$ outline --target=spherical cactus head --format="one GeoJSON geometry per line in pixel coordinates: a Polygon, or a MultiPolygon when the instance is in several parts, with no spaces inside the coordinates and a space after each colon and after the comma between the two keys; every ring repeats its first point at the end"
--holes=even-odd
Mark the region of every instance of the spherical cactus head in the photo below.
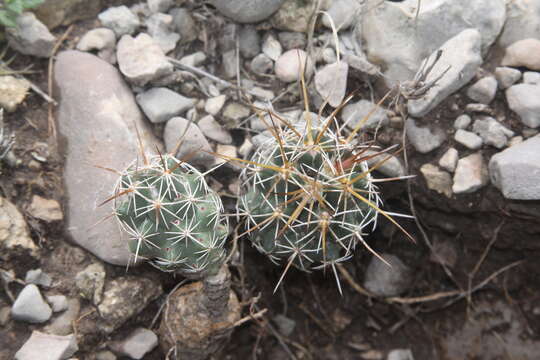
{"type": "Polygon", "coordinates": [[[368,230],[375,227],[381,201],[365,159],[365,151],[369,146],[342,137],[330,128],[337,126],[329,119],[315,127],[314,120],[294,126],[286,125],[272,129],[274,136],[256,150],[243,174],[245,193],[240,199],[238,212],[246,216],[247,231],[254,246],[276,263],[285,262],[288,266],[293,265],[303,270],[333,266],[350,258],[353,251],[359,242],[367,246],[363,238],[368,230]]]}
{"type": "Polygon", "coordinates": [[[177,159],[171,155],[145,156],[145,165],[136,160],[123,172],[116,185],[114,207],[115,214],[123,230],[127,231],[129,249],[135,256],[149,260],[151,264],[163,271],[176,272],[191,278],[200,278],[217,272],[225,258],[226,252],[224,247],[228,233],[227,219],[222,214],[222,204],[219,196],[209,188],[200,172],[188,164],[177,159]]]}

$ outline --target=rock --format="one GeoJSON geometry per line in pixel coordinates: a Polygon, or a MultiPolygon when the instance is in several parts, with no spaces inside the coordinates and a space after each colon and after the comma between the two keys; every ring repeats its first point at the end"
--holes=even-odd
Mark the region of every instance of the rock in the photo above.
{"type": "Polygon", "coordinates": [[[277,314],[273,319],[277,327],[279,332],[284,336],[286,337],[290,337],[293,333],[297,322],[281,314],[277,314]]]}
{"type": "Polygon", "coordinates": [[[60,150],[66,156],[64,174],[65,194],[67,201],[65,207],[67,232],[74,242],[108,263],[119,265],[127,265],[132,254],[127,249],[125,239],[114,221],[105,221],[96,226],[99,221],[110,215],[112,209],[110,205],[98,207],[96,206],[110,196],[118,177],[117,175],[90,165],[84,166],[80,164],[96,164],[121,171],[137,157],[139,147],[135,129],[135,123],[139,130],[144,148],[152,151],[159,143],[144,120],[131,91],[116,68],[93,55],[76,51],[65,51],[58,54],[54,70],[55,93],[60,100],[56,118],[60,135],[65,139],[60,150]]]}
{"type": "Polygon", "coordinates": [[[251,0],[247,2],[240,0],[230,0],[226,1],[220,0],[211,0],[211,4],[217,8],[219,12],[237,22],[242,23],[254,23],[266,19],[279,9],[283,2],[283,0],[251,0]]]}
{"type": "Polygon", "coordinates": [[[470,193],[475,191],[486,185],[489,180],[487,167],[483,160],[482,154],[478,152],[470,155],[463,158],[459,159],[455,172],[453,180],[454,183],[452,189],[455,194],[470,193]]]}
{"type": "Polygon", "coordinates": [[[70,335],[73,331],[73,323],[79,318],[80,304],[79,300],[76,298],[68,300],[68,306],[67,310],[62,313],[58,316],[53,319],[50,324],[45,327],[44,330],[47,333],[58,335],[70,335]]]}
{"type": "Polygon", "coordinates": [[[465,110],[468,113],[481,113],[490,115],[494,115],[494,111],[486,104],[474,103],[470,103],[466,105],[465,110]]]}
{"type": "Polygon", "coordinates": [[[222,127],[214,118],[212,115],[208,115],[199,120],[198,125],[203,134],[209,138],[220,143],[225,144],[232,144],[233,139],[229,132],[222,127]]]}
{"type": "Polygon", "coordinates": [[[172,31],[173,23],[173,16],[168,14],[159,13],[155,13],[148,18],[145,23],[147,27],[147,32],[156,42],[161,48],[165,54],[175,49],[177,43],[180,39],[180,35],[172,31]]]}
{"type": "Polygon", "coordinates": [[[122,37],[124,35],[130,35],[134,33],[138,28],[140,24],[138,17],[128,8],[123,5],[116,7],[111,7],[104,11],[99,14],[98,17],[104,27],[112,29],[118,38],[122,37]]]}
{"type": "Polygon", "coordinates": [[[117,360],[117,357],[112,352],[107,350],[103,350],[96,353],[96,360],[117,360]]]}
{"type": "Polygon", "coordinates": [[[103,290],[105,283],[105,278],[106,274],[105,269],[101,263],[93,263],[85,268],[85,269],[77,273],[75,277],[75,283],[79,291],[79,294],[84,298],[90,301],[95,305],[98,305],[102,299],[103,290]]]}
{"type": "Polygon", "coordinates": [[[266,35],[265,39],[262,44],[262,52],[270,58],[271,60],[276,61],[281,55],[283,50],[281,45],[279,41],[271,34],[267,36],[266,35]]]}
{"type": "Polygon", "coordinates": [[[215,97],[214,97],[207,100],[205,104],[205,110],[207,113],[215,116],[216,115],[221,111],[226,100],[226,95],[220,95],[215,97]]]}
{"type": "Polygon", "coordinates": [[[214,165],[225,164],[223,163],[228,163],[229,166],[234,169],[239,169],[239,167],[236,163],[232,162],[228,162],[227,159],[234,158],[238,158],[237,149],[234,145],[229,145],[217,144],[216,149],[216,153],[222,155],[220,156],[216,156],[215,160],[214,165]]]}
{"type": "Polygon", "coordinates": [[[66,336],[51,335],[34,330],[31,336],[17,352],[15,355],[15,360],[33,360],[37,359],[50,360],[64,360],[70,358],[78,349],[76,336],[73,334],[66,336]]]}
{"type": "Polygon", "coordinates": [[[145,114],[152,123],[159,123],[167,121],[175,116],[183,114],[189,109],[195,106],[196,100],[185,97],[169,89],[161,87],[162,88],[152,88],[136,96],[137,102],[145,114]]]}
{"type": "Polygon", "coordinates": [[[16,17],[17,27],[6,29],[6,34],[10,47],[23,54],[46,58],[50,57],[51,53],[57,39],[51,34],[46,26],[38,20],[34,14],[29,12],[26,12],[16,17]]]}
{"type": "MultiPolygon", "coordinates": [[[[444,75],[437,83],[437,85],[429,89],[425,95],[419,99],[408,101],[408,108],[410,115],[419,117],[425,115],[434,108],[448,96],[459,89],[473,78],[475,74],[482,62],[480,53],[481,39],[480,33],[475,29],[468,29],[463,31],[449,40],[440,48],[442,55],[427,77],[426,82],[436,79],[444,73],[444,75]]],[[[431,64],[437,56],[435,51],[428,59],[428,63],[431,64]]]]}
{"type": "Polygon", "coordinates": [[[208,153],[213,151],[204,135],[196,124],[190,122],[184,118],[180,117],[174,117],[167,122],[164,131],[164,139],[167,152],[173,153],[182,138],[181,146],[174,155],[179,159],[185,159],[188,163],[210,167],[214,161],[214,157],[208,153]]]}
{"type": "Polygon", "coordinates": [[[62,210],[57,200],[51,199],[46,199],[38,195],[33,195],[31,203],[27,209],[28,213],[35,218],[49,222],[59,221],[63,219],[63,215],[62,210]]]}
{"type": "Polygon", "coordinates": [[[240,28],[239,34],[239,47],[241,55],[246,59],[250,59],[254,57],[261,52],[261,40],[259,35],[255,26],[251,25],[245,25],[240,28]]]}
{"type": "Polygon", "coordinates": [[[273,61],[266,55],[261,53],[253,58],[250,64],[251,70],[256,74],[266,74],[271,73],[274,67],[273,61]]]}
{"type": "Polygon", "coordinates": [[[277,77],[284,82],[293,82],[299,80],[303,70],[305,73],[305,78],[309,78],[313,72],[314,66],[311,60],[307,55],[305,51],[297,49],[287,51],[280,56],[276,62],[274,69],[277,77]]]}
{"type": "Polygon", "coordinates": [[[283,31],[278,33],[278,37],[279,41],[285,50],[298,49],[304,49],[307,43],[307,39],[305,34],[300,32],[295,32],[283,31]]]}
{"type": "Polygon", "coordinates": [[[237,58],[236,55],[236,51],[233,49],[222,53],[222,67],[225,79],[226,78],[231,79],[235,77],[236,77],[237,69],[236,62],[237,58]]]}
{"type": "Polygon", "coordinates": [[[512,86],[506,90],[506,97],[509,108],[518,114],[523,124],[532,128],[536,128],[540,126],[540,85],[524,84],[518,84],[512,86]]]}
{"type": "Polygon", "coordinates": [[[53,312],[55,313],[64,311],[68,309],[68,303],[67,298],[63,295],[53,295],[51,296],[46,296],[48,302],[51,306],[53,312]]]}
{"type": "Polygon", "coordinates": [[[480,136],[485,144],[493,146],[500,149],[506,146],[510,137],[514,136],[514,132],[505,127],[492,117],[486,116],[481,116],[476,119],[473,125],[473,131],[480,136]]]}
{"type": "Polygon", "coordinates": [[[110,333],[119,327],[126,321],[140,312],[151,302],[162,294],[162,289],[159,282],[148,278],[137,276],[126,276],[119,277],[107,283],[105,290],[103,294],[103,299],[97,308],[102,319],[96,326],[105,333],[110,333]]]}
{"type": "Polygon", "coordinates": [[[502,32],[499,37],[498,42],[499,45],[504,48],[516,42],[517,41],[529,38],[539,38],[540,30],[540,3],[535,1],[523,0],[517,0],[513,1],[507,2],[507,18],[502,32]]]}
{"type": "Polygon", "coordinates": [[[283,3],[279,9],[272,17],[270,21],[273,27],[282,30],[287,31],[302,32],[306,33],[309,27],[309,23],[316,9],[316,5],[317,1],[313,0],[297,1],[299,0],[284,0],[283,3]]]}
{"type": "Polygon", "coordinates": [[[394,349],[389,352],[387,356],[387,360],[414,360],[414,358],[411,350],[409,349],[394,349]]]}
{"type": "Polygon", "coordinates": [[[472,121],[471,117],[469,115],[465,114],[458,116],[454,122],[453,126],[456,130],[461,129],[465,129],[469,126],[472,121]]]}
{"type": "Polygon", "coordinates": [[[502,89],[506,89],[511,86],[515,83],[520,79],[522,75],[519,70],[508,67],[497,67],[495,70],[495,77],[498,82],[498,86],[502,89]]]}
{"type": "Polygon", "coordinates": [[[149,82],[170,75],[173,71],[173,66],[166,58],[161,48],[148,34],[140,33],[136,38],[126,35],[121,38],[117,46],[117,58],[120,70],[125,77],[132,83],[139,86],[143,86],[149,82]]]}
{"type": "Polygon", "coordinates": [[[361,72],[365,73],[369,75],[380,75],[381,73],[379,67],[369,62],[364,56],[360,56],[352,54],[347,54],[347,53],[343,55],[343,61],[348,62],[349,66],[361,72]]]}
{"type": "Polygon", "coordinates": [[[416,124],[416,120],[412,118],[408,118],[405,123],[406,133],[407,131],[407,137],[413,146],[418,152],[423,153],[427,153],[439,147],[446,140],[446,136],[444,132],[438,127],[432,130],[426,127],[420,127],[416,124]]]}
{"type": "Polygon", "coordinates": [[[24,79],[20,79],[10,75],[0,76],[0,108],[4,108],[7,112],[11,112],[15,111],[18,106],[23,102],[27,95],[30,88],[30,83],[24,79]]]}
{"type": "Polygon", "coordinates": [[[77,49],[81,51],[87,51],[98,50],[98,56],[110,63],[114,64],[116,61],[115,46],[116,48],[116,36],[113,30],[106,28],[98,28],[88,31],[77,44],[77,49]]]}
{"type": "Polygon", "coordinates": [[[514,136],[516,137],[512,137],[508,142],[508,147],[510,147],[518,144],[523,142],[523,137],[521,136],[514,136]]]}
{"type": "Polygon", "coordinates": [[[428,188],[446,196],[451,199],[452,193],[452,179],[449,173],[440,169],[436,166],[428,163],[423,165],[420,169],[420,171],[423,175],[426,181],[428,188]]]}
{"type": "Polygon", "coordinates": [[[364,280],[364,287],[369,291],[377,296],[386,297],[396,296],[402,293],[408,289],[412,278],[410,268],[403,263],[398,257],[390,254],[381,254],[380,256],[392,266],[390,266],[381,261],[378,257],[373,256],[366,270],[364,280]]]}
{"type": "Polygon", "coordinates": [[[154,13],[165,13],[173,6],[174,2],[174,0],[147,0],[148,7],[151,12],[154,13]]]}
{"type": "Polygon", "coordinates": [[[353,129],[357,127],[362,120],[372,111],[373,112],[360,128],[365,129],[374,129],[378,127],[383,127],[389,124],[389,120],[385,109],[370,101],[362,99],[357,102],[348,104],[342,109],[341,115],[343,122],[346,123],[349,128],[353,129]]]}
{"type": "Polygon", "coordinates": [[[195,21],[191,15],[188,10],[181,8],[176,8],[171,10],[169,14],[173,16],[173,29],[176,33],[180,34],[180,43],[183,44],[191,42],[198,38],[198,30],[197,25],[195,21]]]}
{"type": "Polygon", "coordinates": [[[325,14],[321,17],[323,25],[329,29],[332,29],[332,26],[329,17],[331,18],[333,23],[335,27],[338,31],[347,29],[353,24],[354,20],[359,18],[361,9],[361,5],[358,1],[354,0],[333,0],[330,7],[327,11],[327,14],[325,14]]]}
{"type": "MultiPolygon", "coordinates": [[[[377,165],[377,171],[389,177],[400,177],[405,175],[405,171],[404,167],[401,162],[396,156],[385,153],[369,158],[367,161],[368,166],[371,167],[377,165]],[[384,163],[381,162],[384,161],[384,163]]],[[[377,153],[377,151],[371,150],[364,150],[365,156],[371,156],[377,153]]]]}
{"type": "Polygon", "coordinates": [[[25,279],[25,283],[28,284],[32,284],[41,286],[46,288],[50,287],[52,283],[52,279],[48,274],[43,272],[42,269],[38,268],[39,269],[29,270],[26,274],[25,279]]]}
{"type": "Polygon", "coordinates": [[[199,66],[200,65],[206,61],[206,56],[207,55],[202,52],[198,51],[189,55],[187,55],[181,58],[180,61],[181,64],[193,67],[199,66]]]}
{"type": "Polygon", "coordinates": [[[10,319],[11,308],[8,306],[4,306],[0,308],[0,327],[5,327],[8,323],[10,319]]]}
{"type": "Polygon", "coordinates": [[[262,146],[266,143],[274,139],[272,134],[270,130],[266,130],[252,137],[251,141],[252,141],[254,148],[258,148],[262,146]]]}
{"type": "Polygon", "coordinates": [[[102,0],[89,1],[83,0],[47,0],[36,8],[32,10],[40,20],[51,30],[60,25],[69,25],[77,20],[92,19],[96,17],[102,7],[102,0]]]}
{"type": "Polygon", "coordinates": [[[151,351],[157,346],[158,342],[158,338],[155,333],[150,330],[143,328],[139,327],[132,331],[128,337],[119,343],[115,344],[114,348],[119,355],[128,357],[131,359],[143,359],[145,354],[149,353],[151,351]]]}
{"type": "Polygon", "coordinates": [[[316,72],[315,77],[315,86],[320,95],[327,101],[329,105],[335,108],[339,106],[344,99],[347,85],[348,65],[346,62],[342,61],[331,64],[325,66],[316,72]]]}
{"type": "Polygon", "coordinates": [[[523,83],[528,84],[532,84],[539,85],[540,83],[540,73],[538,72],[527,71],[523,73],[523,83]]]}
{"type": "Polygon", "coordinates": [[[250,94],[258,98],[266,101],[270,101],[274,99],[275,95],[271,90],[267,90],[256,86],[250,89],[250,94]]]}
{"type": "Polygon", "coordinates": [[[454,136],[454,140],[469,149],[476,150],[482,147],[483,141],[481,137],[472,132],[460,129],[458,129],[454,136]]]}
{"type": "Polygon", "coordinates": [[[328,63],[333,63],[337,61],[337,57],[335,52],[334,49],[330,48],[324,48],[322,52],[322,59],[325,63],[330,64],[328,63]]]}
{"type": "Polygon", "coordinates": [[[23,250],[35,258],[38,254],[38,248],[33,242],[28,231],[27,225],[22,215],[14,205],[6,199],[0,197],[0,259],[7,260],[11,254],[15,253],[19,250],[23,250]]]}
{"type": "Polygon", "coordinates": [[[37,286],[33,284],[29,284],[24,287],[17,297],[11,309],[11,315],[14,320],[32,323],[42,323],[48,321],[52,314],[52,310],[48,304],[44,300],[37,286]]]}
{"type": "Polygon", "coordinates": [[[458,151],[454,148],[449,148],[445,153],[440,159],[438,163],[439,166],[448,171],[452,173],[454,172],[457,165],[458,159],[458,151]]]}
{"type": "Polygon", "coordinates": [[[521,67],[525,67],[531,70],[540,70],[540,39],[529,38],[529,39],[520,40],[507,47],[505,53],[504,57],[500,63],[504,66],[521,67]]]}
{"type": "Polygon", "coordinates": [[[244,159],[248,159],[254,147],[252,142],[251,142],[249,138],[246,137],[243,143],[238,150],[238,152],[241,156],[244,159]]]}
{"type": "Polygon", "coordinates": [[[539,130],[535,129],[527,128],[523,128],[521,132],[524,138],[529,138],[535,136],[539,134],[539,130]]]}
{"type": "Polygon", "coordinates": [[[489,104],[494,98],[496,93],[498,84],[496,79],[492,76],[488,76],[481,79],[476,82],[468,88],[467,92],[467,96],[471,99],[479,103],[489,104]]]}
{"type": "Polygon", "coordinates": [[[503,194],[505,198],[519,200],[540,200],[540,183],[538,180],[540,177],[540,137],[535,136],[494,155],[490,160],[489,165],[489,170],[491,181],[503,194]]]}
{"type": "Polygon", "coordinates": [[[241,121],[242,121],[250,115],[250,109],[239,103],[234,102],[227,104],[223,112],[223,117],[230,120],[233,124],[232,128],[233,127],[237,127],[241,121]]]}
{"type": "MultiPolygon", "coordinates": [[[[360,29],[368,59],[378,64],[384,64],[387,68],[385,75],[393,81],[411,80],[419,68],[422,60],[428,56],[448,41],[467,29],[474,28],[478,31],[478,52],[486,53],[488,49],[498,36],[505,22],[505,0],[479,0],[472,3],[467,0],[440,0],[430,1],[429,6],[422,4],[417,17],[417,0],[391,1],[368,0],[365,6],[360,29]],[[462,11],[465,7],[468,11],[462,11]]],[[[446,50],[456,63],[449,62],[444,64],[443,69],[452,63],[453,67],[463,62],[462,57],[470,57],[465,50],[457,48],[453,50],[448,48],[446,50]]]]}

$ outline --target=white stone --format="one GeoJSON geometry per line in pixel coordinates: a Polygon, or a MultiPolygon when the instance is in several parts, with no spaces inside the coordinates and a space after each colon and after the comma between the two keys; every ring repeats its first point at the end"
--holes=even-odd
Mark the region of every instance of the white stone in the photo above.
{"type": "Polygon", "coordinates": [[[206,138],[198,126],[181,117],[174,117],[167,122],[164,131],[164,139],[167,152],[172,153],[180,143],[181,146],[174,155],[179,159],[185,159],[188,163],[206,166],[211,166],[214,161],[214,157],[208,152],[213,152],[206,138]]]}
{"type": "Polygon", "coordinates": [[[240,0],[212,0],[211,3],[224,15],[240,23],[255,23],[270,17],[274,12],[280,8],[284,0],[252,0],[248,1],[240,0]]]}
{"type": "Polygon", "coordinates": [[[11,314],[13,319],[30,323],[42,323],[48,321],[52,314],[52,310],[48,304],[44,300],[37,286],[33,284],[29,284],[24,287],[17,297],[11,308],[11,314]]]}
{"type": "Polygon", "coordinates": [[[23,54],[47,58],[51,56],[52,50],[57,39],[51,34],[46,26],[38,20],[34,14],[30,12],[25,12],[16,18],[17,26],[13,28],[7,28],[6,33],[9,44],[12,48],[23,54]]]}
{"type": "Polygon", "coordinates": [[[488,76],[479,80],[467,89],[467,96],[476,102],[485,104],[489,104],[495,97],[498,85],[497,80],[492,76],[488,76]]]}
{"type": "Polygon", "coordinates": [[[311,60],[307,55],[305,51],[298,49],[293,49],[287,51],[280,56],[276,62],[274,70],[279,79],[284,82],[292,82],[300,80],[302,71],[306,72],[304,77],[308,78],[313,72],[314,66],[311,60]]]}
{"type": "Polygon", "coordinates": [[[158,337],[150,330],[143,328],[137,328],[120,344],[119,349],[119,353],[132,359],[143,359],[145,355],[156,347],[158,343],[158,337]]]}
{"type": "Polygon", "coordinates": [[[262,47],[262,52],[270,58],[271,60],[276,61],[281,55],[283,51],[282,47],[280,43],[274,36],[270,34],[270,35],[267,36],[263,42],[262,47]]]}
{"type": "Polygon", "coordinates": [[[438,163],[439,166],[452,173],[454,172],[457,165],[458,159],[458,151],[454,148],[449,148],[443,155],[440,159],[438,163]]]}
{"type": "Polygon", "coordinates": [[[216,121],[212,115],[208,115],[199,120],[198,125],[204,135],[209,138],[220,143],[225,144],[231,144],[233,140],[229,132],[225,129],[216,121]]]}
{"type": "Polygon", "coordinates": [[[519,70],[508,67],[497,67],[495,70],[495,78],[497,79],[499,87],[502,89],[506,89],[511,86],[515,83],[520,79],[522,75],[519,70]]]}
{"type": "Polygon", "coordinates": [[[162,88],[152,88],[136,96],[137,102],[145,114],[152,123],[159,123],[167,121],[173,117],[184,113],[189,109],[195,106],[196,100],[188,98],[169,89],[160,87],[162,88]]]}
{"type": "Polygon", "coordinates": [[[486,185],[489,181],[488,170],[481,153],[474,153],[459,160],[456,169],[453,179],[453,184],[452,189],[455,194],[470,193],[475,191],[486,185]]]}
{"type": "Polygon", "coordinates": [[[330,7],[327,11],[327,14],[321,15],[323,25],[329,29],[332,29],[332,24],[330,21],[329,17],[331,18],[334,26],[338,31],[348,29],[360,15],[361,11],[361,2],[354,0],[333,0],[330,7]]]}
{"type": "Polygon", "coordinates": [[[504,66],[520,67],[522,66],[532,70],[540,70],[540,39],[530,38],[518,41],[507,47],[505,51],[505,55],[500,63],[504,66]]]}
{"type": "Polygon", "coordinates": [[[367,115],[371,113],[371,115],[365,121],[361,128],[364,129],[373,129],[386,126],[389,122],[388,116],[386,110],[382,107],[368,100],[362,99],[355,103],[350,103],[345,106],[341,112],[341,116],[344,123],[346,123],[348,127],[352,129],[356,128],[367,115]]]}
{"type": "Polygon", "coordinates": [[[523,124],[532,128],[536,128],[540,126],[540,85],[526,84],[518,84],[512,86],[506,90],[506,97],[509,107],[518,114],[523,124]]]}
{"type": "Polygon", "coordinates": [[[33,331],[31,336],[17,352],[15,355],[15,360],[35,360],[39,359],[44,360],[64,360],[70,358],[78,349],[77,340],[74,334],[63,336],[54,335],[42,333],[38,331],[33,331]]]}
{"type": "Polygon", "coordinates": [[[98,15],[98,17],[104,27],[110,28],[114,31],[117,37],[120,37],[127,34],[133,34],[137,29],[140,25],[139,19],[130,9],[123,5],[122,6],[109,8],[98,15]]]}
{"type": "Polygon", "coordinates": [[[469,126],[472,121],[471,117],[470,116],[466,114],[461,114],[463,115],[458,116],[454,122],[454,124],[453,126],[456,130],[461,129],[465,129],[469,126]]]}
{"type": "Polygon", "coordinates": [[[479,116],[475,121],[473,125],[473,131],[479,135],[482,139],[484,144],[491,145],[499,149],[504,148],[507,144],[510,137],[514,136],[514,132],[510,130],[501,124],[493,118],[488,116],[479,116]]]}
{"type": "Polygon", "coordinates": [[[436,166],[428,163],[421,166],[420,171],[423,175],[427,184],[428,188],[446,196],[451,199],[452,193],[452,179],[451,175],[447,172],[440,169],[436,166]]]}
{"type": "Polygon", "coordinates": [[[207,113],[215,116],[216,115],[220,112],[224,105],[226,100],[226,95],[218,95],[220,96],[213,97],[208,99],[205,104],[205,110],[207,113]]]}
{"type": "Polygon", "coordinates": [[[439,147],[446,139],[446,134],[439,128],[431,129],[427,127],[419,127],[416,122],[416,120],[412,118],[408,118],[405,123],[407,137],[410,142],[418,152],[423,153],[427,153],[439,147]]]}
{"type": "Polygon", "coordinates": [[[459,143],[468,148],[468,149],[475,150],[479,149],[482,145],[483,141],[481,137],[472,132],[460,129],[458,129],[455,134],[454,136],[454,140],[459,143]]]}
{"type": "Polygon", "coordinates": [[[527,71],[523,73],[523,83],[528,84],[534,84],[539,85],[540,83],[540,72],[527,71]]]}
{"type": "Polygon", "coordinates": [[[347,85],[348,65],[345,61],[341,61],[335,63],[326,65],[321,69],[317,70],[315,76],[315,87],[324,100],[328,102],[329,105],[335,108],[339,106],[344,99],[347,85]]]}

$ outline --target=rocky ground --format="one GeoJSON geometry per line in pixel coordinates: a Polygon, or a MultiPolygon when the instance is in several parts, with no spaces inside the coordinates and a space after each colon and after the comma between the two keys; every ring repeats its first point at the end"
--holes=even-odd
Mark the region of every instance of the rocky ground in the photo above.
{"type": "MultiPolygon", "coordinates": [[[[243,306],[245,321],[237,325],[227,346],[215,359],[449,359],[537,359],[540,352],[539,303],[540,160],[540,2],[520,0],[435,1],[309,0],[196,1],[192,0],[105,1],[48,0],[40,8],[19,18],[19,28],[6,30],[7,49],[0,64],[0,105],[4,110],[0,154],[3,158],[0,176],[0,359],[164,359],[168,354],[159,347],[159,317],[169,294],[182,279],[161,272],[146,264],[125,268],[131,257],[116,223],[107,217],[112,208],[98,205],[110,196],[116,175],[102,168],[123,169],[138,156],[137,126],[147,149],[172,152],[187,126],[186,139],[176,155],[205,170],[225,162],[209,152],[245,159],[271,135],[263,120],[255,115],[256,108],[279,113],[292,123],[302,120],[304,105],[298,70],[304,67],[310,110],[327,117],[338,107],[337,119],[349,132],[369,113],[360,135],[383,148],[397,144],[401,149],[373,173],[377,178],[417,175],[405,181],[380,183],[386,211],[416,215],[416,220],[397,219],[416,242],[382,217],[368,244],[393,266],[389,267],[361,247],[340,270],[341,295],[330,272],[304,273],[291,268],[278,292],[272,293],[282,270],[252,248],[247,238],[240,238],[230,263],[233,287],[243,306]]],[[[232,214],[241,190],[239,164],[227,163],[207,175],[210,186],[220,194],[227,213],[232,214]]]]}

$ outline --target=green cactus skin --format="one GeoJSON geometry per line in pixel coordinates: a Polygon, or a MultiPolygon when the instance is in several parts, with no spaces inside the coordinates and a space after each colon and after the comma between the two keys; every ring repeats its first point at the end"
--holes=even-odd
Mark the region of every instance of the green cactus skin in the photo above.
{"type": "Polygon", "coordinates": [[[224,247],[228,232],[227,218],[222,215],[223,208],[220,197],[209,188],[200,172],[188,164],[177,159],[171,155],[157,155],[147,157],[147,165],[140,165],[136,160],[123,172],[115,187],[114,196],[114,211],[122,229],[129,234],[128,246],[135,258],[142,257],[160,270],[168,272],[177,272],[189,278],[199,278],[216,273],[224,260],[226,253],[224,247]]]}
{"type": "Polygon", "coordinates": [[[246,229],[254,246],[277,264],[284,260],[288,263],[285,272],[291,264],[305,271],[331,267],[337,277],[335,265],[350,258],[359,241],[371,251],[363,238],[368,227],[375,228],[381,202],[366,162],[362,156],[362,149],[369,147],[340,137],[330,129],[328,123],[312,129],[288,126],[280,130],[274,129],[274,137],[258,148],[242,174],[245,193],[239,201],[238,212],[247,216],[246,229]]]}

